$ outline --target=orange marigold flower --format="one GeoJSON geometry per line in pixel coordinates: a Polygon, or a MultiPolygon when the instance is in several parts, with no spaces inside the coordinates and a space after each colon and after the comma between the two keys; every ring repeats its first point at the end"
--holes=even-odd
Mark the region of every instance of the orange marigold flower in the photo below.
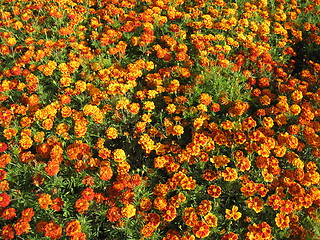
{"type": "Polygon", "coordinates": [[[77,220],[74,220],[67,222],[65,230],[66,231],[66,235],[69,236],[74,236],[78,233],[81,232],[81,226],[79,221],[77,220]]]}
{"type": "Polygon", "coordinates": [[[209,212],[208,214],[204,216],[205,223],[210,227],[217,227],[218,223],[218,219],[214,214],[209,212]]]}
{"type": "Polygon", "coordinates": [[[205,170],[202,176],[205,180],[210,181],[212,181],[218,179],[218,174],[212,170],[205,170]]]}
{"type": "Polygon", "coordinates": [[[224,121],[226,122],[222,122],[220,126],[225,130],[229,130],[233,128],[233,126],[234,126],[232,122],[228,120],[224,121]]]}
{"type": "Polygon", "coordinates": [[[212,99],[212,98],[209,94],[205,93],[202,93],[200,96],[199,102],[202,104],[207,105],[209,105],[211,103],[212,99]]]}
{"type": "Polygon", "coordinates": [[[45,210],[48,209],[49,205],[51,205],[52,204],[51,195],[46,193],[43,193],[39,195],[38,202],[40,206],[40,208],[45,209],[45,210]]]}
{"type": "Polygon", "coordinates": [[[212,185],[208,187],[207,192],[210,195],[215,198],[217,198],[221,195],[222,191],[221,187],[216,185],[212,185]]]}
{"type": "Polygon", "coordinates": [[[173,206],[167,205],[165,209],[163,211],[163,216],[162,214],[163,219],[170,222],[171,221],[175,219],[176,215],[177,215],[176,210],[173,206]]]}
{"type": "Polygon", "coordinates": [[[232,232],[226,234],[220,239],[223,240],[238,240],[238,235],[232,232]]]}
{"type": "Polygon", "coordinates": [[[285,213],[281,212],[276,215],[275,221],[277,226],[282,230],[289,227],[290,220],[289,215],[288,217],[285,213]]]}
{"type": "MultiPolygon", "coordinates": [[[[107,181],[111,179],[113,175],[113,171],[111,167],[109,166],[111,165],[104,165],[104,164],[100,166],[99,175],[100,175],[100,179],[107,181]]],[[[104,160],[103,162],[105,162],[104,160]]]]}
{"type": "Polygon", "coordinates": [[[159,196],[155,198],[153,204],[155,209],[162,210],[164,210],[167,206],[167,202],[165,198],[160,196],[159,196]]]}
{"type": "Polygon", "coordinates": [[[21,219],[25,219],[23,220],[30,222],[35,213],[33,209],[34,208],[26,208],[28,209],[24,209],[21,213],[21,219]]]}
{"type": "Polygon", "coordinates": [[[143,211],[149,211],[151,209],[152,205],[152,203],[150,199],[146,197],[142,197],[142,200],[141,198],[139,208],[143,211]]]}
{"type": "Polygon", "coordinates": [[[82,198],[78,199],[75,203],[75,207],[76,211],[82,214],[83,214],[88,210],[89,206],[89,202],[86,200],[82,198]]]}
{"type": "Polygon", "coordinates": [[[108,208],[106,215],[109,221],[111,222],[115,222],[121,219],[121,215],[120,208],[119,208],[115,206],[113,208],[112,206],[109,210],[108,208]]]}
{"type": "Polygon", "coordinates": [[[83,190],[81,194],[82,198],[87,200],[88,201],[94,200],[93,199],[95,195],[94,190],[92,188],[88,187],[87,188],[83,190]]]}
{"type": "Polygon", "coordinates": [[[6,193],[4,192],[0,194],[0,207],[4,208],[8,206],[10,204],[10,200],[11,200],[9,195],[6,193]]]}
{"type": "Polygon", "coordinates": [[[226,181],[235,181],[238,177],[237,171],[233,168],[227,167],[222,173],[221,175],[224,179],[226,181]]]}
{"type": "Polygon", "coordinates": [[[228,219],[234,218],[233,219],[236,221],[241,218],[242,214],[243,213],[238,212],[238,208],[237,206],[233,206],[232,209],[233,210],[227,209],[226,208],[226,213],[225,217],[228,219]]]}
{"type": "Polygon", "coordinates": [[[248,206],[248,207],[252,209],[257,213],[261,212],[262,209],[264,204],[259,197],[250,198],[252,197],[250,197],[246,202],[248,206]]]}
{"type": "Polygon", "coordinates": [[[197,238],[204,238],[208,236],[209,236],[210,232],[210,228],[209,227],[206,223],[202,221],[198,221],[194,227],[193,228],[193,232],[197,238]]]}
{"type": "Polygon", "coordinates": [[[6,210],[5,208],[1,214],[1,217],[8,220],[12,220],[16,215],[16,211],[15,208],[7,208],[6,210]]]}
{"type": "Polygon", "coordinates": [[[14,239],[15,234],[15,230],[13,226],[11,225],[13,224],[8,224],[10,225],[6,225],[2,228],[1,233],[2,238],[6,240],[14,239]]]}
{"type": "Polygon", "coordinates": [[[44,233],[46,237],[50,237],[52,239],[58,239],[62,237],[62,228],[61,226],[56,224],[52,221],[51,221],[45,225],[44,228],[44,233]]]}
{"type": "Polygon", "coordinates": [[[197,209],[197,214],[201,215],[199,216],[203,216],[206,215],[210,210],[211,212],[212,206],[212,202],[207,200],[202,200],[200,204],[197,206],[196,211],[197,209]]]}
{"type": "Polygon", "coordinates": [[[210,158],[210,161],[215,164],[215,167],[218,168],[226,166],[230,161],[230,158],[226,157],[228,156],[223,155],[220,155],[216,156],[212,157],[214,158],[210,158]]]}
{"type": "Polygon", "coordinates": [[[19,236],[25,233],[28,233],[31,228],[31,227],[28,221],[24,221],[23,219],[19,219],[14,225],[14,228],[17,236],[19,236]]]}

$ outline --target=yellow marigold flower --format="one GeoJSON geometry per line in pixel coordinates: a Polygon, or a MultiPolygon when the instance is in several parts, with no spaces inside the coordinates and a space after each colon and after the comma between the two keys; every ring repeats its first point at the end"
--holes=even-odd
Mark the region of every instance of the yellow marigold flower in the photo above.
{"type": "Polygon", "coordinates": [[[153,204],[154,204],[154,208],[160,210],[164,210],[167,206],[167,202],[165,198],[160,196],[159,196],[155,198],[153,204]]]}
{"type": "Polygon", "coordinates": [[[299,105],[295,104],[294,104],[290,106],[290,112],[294,115],[299,115],[299,114],[301,111],[301,107],[299,105]]]}
{"type": "Polygon", "coordinates": [[[183,134],[184,132],[184,130],[183,126],[179,125],[174,125],[172,131],[173,129],[172,134],[178,136],[179,136],[183,134]]]}
{"type": "Polygon", "coordinates": [[[10,37],[6,40],[6,44],[9,46],[14,46],[15,45],[17,41],[16,42],[16,38],[12,37],[10,37]]]}
{"type": "Polygon", "coordinates": [[[115,162],[120,162],[125,160],[126,159],[126,155],[124,150],[122,149],[117,149],[113,151],[113,158],[115,162]]]}
{"type": "Polygon", "coordinates": [[[48,130],[52,129],[53,125],[53,120],[51,119],[45,119],[42,123],[42,127],[47,130],[48,130]]]}
{"type": "Polygon", "coordinates": [[[81,92],[84,92],[86,89],[86,82],[80,80],[75,83],[75,88],[81,92]]]}
{"type": "Polygon", "coordinates": [[[303,93],[299,90],[295,90],[291,95],[292,100],[296,102],[297,102],[301,101],[303,97],[303,93]]]}
{"type": "Polygon", "coordinates": [[[176,111],[176,107],[175,104],[168,104],[168,106],[166,108],[167,112],[170,114],[174,113],[176,111]]]}
{"type": "Polygon", "coordinates": [[[225,217],[228,219],[232,219],[232,218],[236,221],[241,218],[242,214],[243,213],[238,212],[238,208],[237,206],[233,206],[232,209],[233,210],[227,209],[226,208],[226,213],[225,217]]]}
{"type": "Polygon", "coordinates": [[[268,129],[271,129],[274,125],[273,119],[270,117],[264,117],[263,120],[263,126],[268,129]]]}
{"type": "Polygon", "coordinates": [[[116,139],[118,136],[118,131],[117,129],[113,127],[109,127],[105,132],[109,140],[110,139],[116,139]]]}
{"type": "Polygon", "coordinates": [[[33,143],[33,140],[28,136],[25,135],[21,137],[19,143],[22,149],[27,149],[31,147],[33,143]]]}
{"type": "Polygon", "coordinates": [[[155,105],[153,101],[147,101],[145,102],[144,103],[144,107],[142,107],[146,110],[151,111],[155,108],[155,105]]]}

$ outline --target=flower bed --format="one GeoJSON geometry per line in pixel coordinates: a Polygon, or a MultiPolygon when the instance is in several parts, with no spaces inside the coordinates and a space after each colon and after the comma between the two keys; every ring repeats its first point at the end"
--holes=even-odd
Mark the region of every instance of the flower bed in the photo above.
{"type": "Polygon", "coordinates": [[[237,1],[219,0],[204,1],[174,0],[142,1],[94,0],[8,1],[1,2],[0,19],[0,225],[2,239],[152,239],[157,240],[226,239],[319,239],[320,168],[320,91],[319,86],[320,64],[320,0],[237,1]]]}

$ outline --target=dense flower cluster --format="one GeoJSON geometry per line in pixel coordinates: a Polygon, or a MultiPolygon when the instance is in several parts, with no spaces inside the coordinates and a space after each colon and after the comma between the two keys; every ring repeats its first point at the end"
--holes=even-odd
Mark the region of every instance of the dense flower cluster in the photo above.
{"type": "Polygon", "coordinates": [[[16,1],[4,0],[0,6],[0,231],[2,239],[98,239],[160,239],[165,240],[226,239],[302,239],[319,237],[320,175],[320,104],[320,0],[237,1],[227,0],[166,0],[150,1],[90,0],[16,1]]]}

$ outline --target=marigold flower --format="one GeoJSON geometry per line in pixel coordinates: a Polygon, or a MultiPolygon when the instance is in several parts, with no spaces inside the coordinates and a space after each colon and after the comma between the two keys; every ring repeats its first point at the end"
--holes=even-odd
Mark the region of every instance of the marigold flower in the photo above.
{"type": "Polygon", "coordinates": [[[204,238],[208,236],[209,236],[210,232],[210,228],[209,227],[205,222],[201,221],[197,221],[196,225],[193,228],[193,232],[197,238],[204,238]]]}
{"type": "Polygon", "coordinates": [[[301,107],[299,105],[295,104],[294,104],[290,106],[290,112],[294,115],[299,115],[301,111],[301,107]]]}
{"type": "Polygon", "coordinates": [[[112,154],[113,156],[114,161],[116,162],[120,162],[125,160],[126,159],[126,155],[124,150],[122,149],[118,149],[114,150],[112,154]]]}
{"type": "Polygon", "coordinates": [[[8,224],[10,225],[6,225],[2,228],[1,233],[2,238],[8,240],[6,239],[10,240],[8,239],[14,239],[15,235],[15,230],[13,226],[11,225],[13,224],[8,224]]]}
{"type": "Polygon", "coordinates": [[[220,155],[216,156],[212,157],[214,158],[210,158],[210,161],[215,164],[215,167],[218,168],[222,167],[227,166],[227,165],[230,161],[230,158],[226,157],[228,156],[223,155],[220,155]]]}
{"type": "Polygon", "coordinates": [[[226,234],[220,239],[223,240],[238,240],[238,235],[232,232],[226,234]]]}
{"type": "Polygon", "coordinates": [[[116,139],[118,136],[118,131],[117,129],[113,127],[109,127],[105,132],[109,140],[110,139],[116,139]]]}
{"type": "Polygon", "coordinates": [[[152,225],[153,224],[148,223],[142,227],[140,231],[141,235],[142,235],[147,238],[153,237],[152,236],[157,229],[157,228],[152,225]]]}
{"type": "Polygon", "coordinates": [[[14,219],[15,215],[16,217],[16,212],[15,208],[7,208],[6,210],[5,208],[1,214],[1,217],[5,219],[10,220],[14,219]]]}
{"type": "Polygon", "coordinates": [[[66,235],[69,236],[74,236],[78,233],[81,232],[81,226],[79,221],[77,220],[74,220],[67,222],[65,230],[66,231],[66,235]]]}
{"type": "Polygon", "coordinates": [[[167,202],[165,198],[163,197],[159,197],[161,196],[155,198],[153,203],[155,208],[159,210],[164,210],[167,206],[167,202]]]}
{"type": "Polygon", "coordinates": [[[289,227],[290,220],[289,215],[288,217],[285,213],[281,212],[282,213],[277,213],[275,220],[277,226],[282,230],[289,227]]]}
{"type": "Polygon", "coordinates": [[[113,175],[113,173],[112,168],[108,165],[104,166],[100,166],[99,175],[100,175],[100,179],[107,181],[111,179],[113,175]]]}
{"type": "Polygon", "coordinates": [[[238,177],[237,171],[233,168],[227,167],[221,174],[221,175],[224,179],[226,181],[235,181],[238,177]]]}
{"type": "Polygon", "coordinates": [[[242,214],[243,213],[238,212],[238,208],[237,206],[233,206],[232,209],[233,210],[227,209],[226,208],[226,213],[225,217],[228,219],[232,219],[232,218],[236,221],[241,218],[242,214]]]}
{"type": "Polygon", "coordinates": [[[297,102],[301,101],[303,97],[303,93],[299,90],[295,90],[291,95],[292,100],[296,102],[297,102]]]}
{"type": "Polygon", "coordinates": [[[29,222],[22,220],[24,219],[20,219],[14,224],[14,228],[17,236],[19,236],[25,233],[28,233],[31,228],[29,222]]]}
{"type": "Polygon", "coordinates": [[[4,192],[0,194],[0,207],[4,208],[8,206],[10,204],[10,200],[11,200],[9,195],[6,193],[4,192]]]}
{"type": "Polygon", "coordinates": [[[210,195],[215,198],[217,198],[221,195],[222,191],[221,187],[216,185],[212,185],[208,187],[207,192],[210,195]]]}
{"type": "Polygon", "coordinates": [[[163,209],[163,216],[162,214],[163,219],[170,222],[171,221],[175,219],[177,214],[176,211],[176,210],[173,206],[167,205],[165,209],[163,209]]]}
{"type": "Polygon", "coordinates": [[[75,202],[75,206],[74,206],[77,212],[82,213],[80,214],[84,214],[87,211],[89,207],[89,202],[85,199],[81,198],[79,199],[75,202]]]}
{"type": "Polygon", "coordinates": [[[212,206],[212,202],[207,200],[202,200],[200,204],[197,206],[196,211],[197,209],[197,214],[201,215],[199,216],[203,216],[206,215],[210,210],[211,212],[212,206]]]}
{"type": "Polygon", "coordinates": [[[248,207],[252,209],[257,213],[261,212],[262,209],[264,204],[259,197],[250,198],[252,197],[250,197],[246,202],[248,206],[248,207]]]}
{"type": "Polygon", "coordinates": [[[150,199],[146,197],[142,197],[141,201],[140,199],[140,204],[139,206],[140,210],[145,211],[149,211],[151,209],[152,205],[152,203],[150,199]]]}
{"type": "Polygon", "coordinates": [[[46,237],[50,237],[52,239],[58,239],[62,237],[62,228],[61,226],[56,224],[52,221],[51,221],[45,225],[44,228],[44,233],[46,237]]]}
{"type": "Polygon", "coordinates": [[[109,221],[111,222],[115,222],[121,219],[121,213],[120,208],[119,208],[115,206],[113,208],[112,206],[109,210],[108,208],[106,215],[109,221]]]}
{"type": "Polygon", "coordinates": [[[264,117],[263,120],[263,126],[268,129],[271,129],[274,125],[273,119],[270,117],[264,117]]]}
{"type": "Polygon", "coordinates": [[[136,209],[134,205],[130,204],[126,204],[125,206],[121,208],[121,215],[126,218],[130,218],[134,216],[135,216],[136,212],[136,209]]]}

